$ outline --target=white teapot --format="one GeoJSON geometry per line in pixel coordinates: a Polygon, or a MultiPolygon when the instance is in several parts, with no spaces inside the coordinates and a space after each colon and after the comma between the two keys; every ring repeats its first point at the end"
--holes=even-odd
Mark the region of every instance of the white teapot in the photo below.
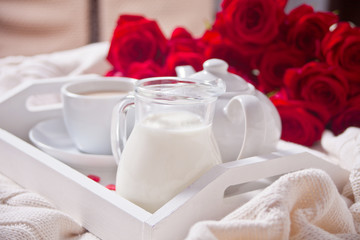
{"type": "Polygon", "coordinates": [[[201,81],[224,80],[226,87],[226,92],[219,97],[217,101],[213,125],[213,131],[221,153],[222,161],[227,162],[248,157],[264,154],[274,151],[281,135],[281,122],[280,117],[275,107],[269,99],[252,85],[237,75],[228,72],[228,65],[225,61],[218,59],[211,59],[206,61],[203,65],[204,70],[196,73],[191,66],[180,66],[176,67],[176,72],[179,77],[188,77],[201,81]]]}

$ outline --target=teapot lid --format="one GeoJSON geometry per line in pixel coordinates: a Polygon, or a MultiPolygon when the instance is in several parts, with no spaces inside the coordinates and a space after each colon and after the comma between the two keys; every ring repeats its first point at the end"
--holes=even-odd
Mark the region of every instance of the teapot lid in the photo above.
{"type": "Polygon", "coordinates": [[[237,75],[228,72],[228,69],[229,65],[224,61],[220,59],[217,59],[213,58],[215,59],[210,59],[204,62],[203,66],[204,70],[193,75],[191,77],[199,79],[210,78],[218,78],[222,79],[225,83],[227,91],[228,92],[237,92],[250,90],[248,84],[244,79],[237,75]]]}

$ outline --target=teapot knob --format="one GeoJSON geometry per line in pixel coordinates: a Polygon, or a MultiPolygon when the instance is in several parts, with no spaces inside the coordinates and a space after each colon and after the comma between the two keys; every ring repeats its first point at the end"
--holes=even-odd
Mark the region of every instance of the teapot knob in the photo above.
{"type": "Polygon", "coordinates": [[[216,73],[224,74],[228,73],[228,69],[229,65],[224,61],[220,59],[217,59],[213,58],[215,59],[210,59],[204,62],[203,67],[207,72],[216,73]]]}

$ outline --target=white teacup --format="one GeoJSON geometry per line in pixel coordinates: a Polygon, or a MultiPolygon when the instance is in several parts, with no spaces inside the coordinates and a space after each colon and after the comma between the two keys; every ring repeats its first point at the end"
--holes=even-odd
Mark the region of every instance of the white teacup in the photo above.
{"type": "Polygon", "coordinates": [[[135,80],[130,78],[114,77],[100,77],[97,79],[86,79],[79,81],[67,83],[61,89],[61,94],[63,105],[63,116],[66,128],[68,133],[75,145],[80,151],[91,154],[108,155],[112,154],[110,133],[111,119],[112,111],[115,105],[133,89],[135,80]]]}

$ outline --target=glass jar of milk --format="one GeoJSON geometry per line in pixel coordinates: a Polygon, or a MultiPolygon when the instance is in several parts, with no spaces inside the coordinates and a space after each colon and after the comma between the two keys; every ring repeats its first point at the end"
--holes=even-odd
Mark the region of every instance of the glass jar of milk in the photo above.
{"type": "Polygon", "coordinates": [[[112,148],[114,155],[118,162],[118,167],[116,183],[116,192],[123,197],[152,213],[158,209],[196,180],[214,165],[221,163],[220,153],[212,131],[212,123],[215,105],[218,96],[224,92],[225,88],[221,80],[209,82],[171,77],[140,79],[136,84],[134,94],[130,95],[118,104],[114,109],[112,129],[112,148]],[[135,125],[128,139],[126,139],[126,113],[130,105],[135,107],[135,125]]]}

